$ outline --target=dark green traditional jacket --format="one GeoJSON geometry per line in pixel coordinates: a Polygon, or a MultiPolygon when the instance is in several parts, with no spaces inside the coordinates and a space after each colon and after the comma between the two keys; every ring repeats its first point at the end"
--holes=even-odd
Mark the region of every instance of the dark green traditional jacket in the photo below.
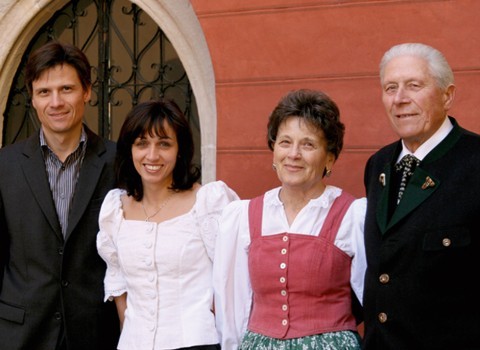
{"type": "Polygon", "coordinates": [[[364,179],[368,203],[365,226],[365,239],[368,267],[366,272],[364,297],[365,327],[364,347],[368,350],[457,349],[480,349],[479,333],[480,329],[480,294],[475,286],[478,281],[480,259],[480,136],[461,128],[454,119],[450,117],[454,127],[447,137],[425,157],[415,171],[397,208],[389,211],[390,196],[395,196],[391,180],[394,165],[403,145],[398,141],[383,148],[373,155],[367,162],[364,179]]]}

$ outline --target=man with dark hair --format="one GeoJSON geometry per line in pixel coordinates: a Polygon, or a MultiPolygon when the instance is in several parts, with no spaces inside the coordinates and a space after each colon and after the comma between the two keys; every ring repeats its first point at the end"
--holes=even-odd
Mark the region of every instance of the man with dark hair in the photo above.
{"type": "Polygon", "coordinates": [[[51,41],[35,51],[29,58],[26,69],[26,85],[41,125],[40,130],[28,139],[0,149],[0,350],[51,350],[103,350],[116,349],[119,333],[119,325],[114,303],[103,303],[103,280],[106,268],[96,249],[96,239],[100,206],[106,194],[114,185],[113,163],[115,155],[115,143],[101,139],[83,124],[85,105],[90,99],[91,91],[90,64],[82,51],[72,45],[51,41]]]}

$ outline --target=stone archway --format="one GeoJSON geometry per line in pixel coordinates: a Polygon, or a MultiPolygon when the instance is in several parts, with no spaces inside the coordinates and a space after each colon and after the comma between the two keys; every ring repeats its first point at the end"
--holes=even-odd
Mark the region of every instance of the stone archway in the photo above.
{"type": "MultiPolygon", "coordinates": [[[[188,0],[130,0],[145,11],[162,29],[174,47],[186,71],[196,98],[201,132],[201,155],[202,179],[205,184],[216,179],[216,116],[215,83],[213,68],[205,37],[192,6],[188,0]]],[[[23,54],[28,45],[38,29],[59,9],[66,5],[69,1],[63,0],[3,0],[0,6],[0,39],[2,43],[0,50],[0,86],[11,86],[15,74],[23,54]]],[[[0,110],[5,111],[9,89],[3,89],[0,93],[0,110]]],[[[0,138],[3,133],[3,111],[0,120],[0,138]]]]}

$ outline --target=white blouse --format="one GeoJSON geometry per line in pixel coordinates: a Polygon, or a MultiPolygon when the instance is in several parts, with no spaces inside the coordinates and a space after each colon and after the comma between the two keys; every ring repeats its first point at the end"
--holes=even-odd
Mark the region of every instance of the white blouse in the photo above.
{"type": "MultiPolygon", "coordinates": [[[[248,267],[248,251],[250,243],[250,234],[248,216],[249,199],[231,203],[224,210],[221,218],[219,231],[216,244],[213,275],[215,295],[215,308],[217,327],[221,340],[222,350],[235,350],[239,345],[246,330],[251,307],[252,295],[248,267]]],[[[342,189],[332,186],[327,186],[324,192],[319,198],[312,199],[299,213],[290,227],[283,207],[279,197],[280,188],[273,189],[265,193],[263,209],[262,228],[262,235],[271,235],[285,232],[307,234],[317,236],[334,201],[341,193],[342,189]]],[[[352,258],[351,271],[351,286],[361,303],[363,295],[363,286],[366,263],[363,230],[366,207],[366,197],[354,201],[346,213],[338,232],[334,244],[352,258]]]]}
{"type": "Polygon", "coordinates": [[[105,286],[105,300],[127,293],[127,309],[118,348],[131,350],[170,349],[219,343],[213,313],[212,263],[221,210],[230,202],[239,198],[225,183],[219,181],[206,184],[198,190],[193,208],[187,213],[160,223],[124,219],[121,198],[127,192],[120,189],[113,189],[107,195],[102,205],[99,220],[100,230],[97,237],[97,248],[100,255],[107,263],[107,270],[104,282],[105,286]]]}

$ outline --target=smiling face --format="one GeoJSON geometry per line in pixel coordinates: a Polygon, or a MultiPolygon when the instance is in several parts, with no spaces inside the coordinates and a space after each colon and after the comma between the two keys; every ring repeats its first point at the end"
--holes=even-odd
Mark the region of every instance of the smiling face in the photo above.
{"type": "Polygon", "coordinates": [[[384,75],[382,83],[382,100],[391,124],[394,130],[404,141],[408,149],[413,152],[436,132],[442,124],[452,104],[454,96],[454,86],[450,85],[447,89],[440,88],[429,70],[427,63],[424,59],[413,56],[399,56],[391,60],[385,67],[384,75]]]}
{"type": "Polygon", "coordinates": [[[149,185],[158,185],[162,187],[170,187],[173,180],[173,171],[175,167],[178,153],[178,144],[176,135],[174,131],[165,121],[164,124],[165,136],[155,135],[152,136],[148,133],[137,138],[132,145],[132,158],[134,166],[141,178],[144,188],[149,185]]]}
{"type": "Polygon", "coordinates": [[[296,188],[304,192],[323,190],[325,186],[322,181],[325,168],[331,169],[335,160],[335,156],[327,151],[327,143],[323,135],[323,132],[305,123],[304,119],[297,117],[290,117],[280,125],[274,147],[273,152],[273,162],[275,165],[278,177],[281,182],[283,187],[296,188]]]}
{"type": "Polygon", "coordinates": [[[75,135],[77,138],[81,129],[85,108],[85,104],[89,101],[91,93],[91,86],[86,90],[83,88],[75,68],[67,64],[55,66],[46,70],[40,75],[38,79],[32,82],[32,104],[36,111],[47,139],[54,134],[75,135]]]}

